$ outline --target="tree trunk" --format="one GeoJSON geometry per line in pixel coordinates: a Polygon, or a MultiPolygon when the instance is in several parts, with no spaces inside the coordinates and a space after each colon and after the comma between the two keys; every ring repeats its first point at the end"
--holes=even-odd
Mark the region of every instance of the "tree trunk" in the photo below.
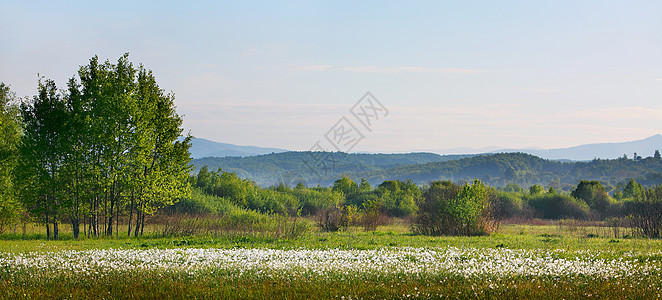
{"type": "Polygon", "coordinates": [[[113,182],[110,193],[109,197],[110,199],[110,209],[106,211],[109,213],[108,220],[108,222],[106,226],[106,235],[108,236],[112,236],[113,234],[113,224],[114,212],[114,208],[116,201],[116,182],[113,182]]]}
{"type": "Polygon", "coordinates": [[[128,224],[128,237],[131,237],[131,225],[133,213],[134,205],[134,194],[132,190],[131,200],[129,210],[129,216],[127,224],[128,224]]]}
{"type": "Polygon", "coordinates": [[[115,235],[118,236],[119,236],[119,232],[120,214],[120,210],[119,199],[116,205],[116,218],[115,227],[116,225],[115,231],[115,235]]]}
{"type": "Polygon", "coordinates": [[[140,228],[141,212],[140,210],[137,210],[136,214],[136,225],[134,235],[136,237],[138,237],[140,232],[140,228]]]}
{"type": "Polygon", "coordinates": [[[51,240],[50,223],[49,215],[48,210],[49,212],[48,203],[48,196],[45,196],[45,218],[46,227],[47,235],[47,240],[51,240]]]}
{"type": "Polygon", "coordinates": [[[53,238],[54,240],[58,240],[59,238],[59,222],[58,209],[59,205],[58,201],[56,197],[53,197],[54,208],[55,210],[53,214],[53,238]]]}
{"type": "Polygon", "coordinates": [[[72,227],[73,235],[74,239],[78,239],[79,237],[80,229],[79,225],[80,223],[79,219],[75,218],[72,218],[72,227]]]}
{"type": "Polygon", "coordinates": [[[141,223],[140,234],[142,237],[144,228],[145,222],[145,214],[143,212],[141,219],[141,223]]]}
{"type": "Polygon", "coordinates": [[[91,221],[90,225],[93,236],[98,237],[99,233],[99,203],[99,199],[98,195],[94,197],[93,204],[93,210],[91,218],[92,218],[91,221]]]}
{"type": "Polygon", "coordinates": [[[54,240],[58,240],[59,238],[59,225],[57,220],[57,216],[55,216],[53,222],[53,238],[54,240]]]}

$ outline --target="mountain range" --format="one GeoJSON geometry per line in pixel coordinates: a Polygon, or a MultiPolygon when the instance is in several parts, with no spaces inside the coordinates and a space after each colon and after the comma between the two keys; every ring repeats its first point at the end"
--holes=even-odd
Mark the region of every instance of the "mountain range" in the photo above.
{"type": "Polygon", "coordinates": [[[260,147],[254,146],[241,146],[232,144],[216,142],[202,138],[193,138],[191,143],[192,145],[189,150],[193,159],[208,157],[241,157],[254,156],[272,153],[279,153],[289,151],[285,149],[260,147]]]}
{"type": "MultiPolygon", "coordinates": [[[[555,149],[502,149],[494,146],[482,148],[458,148],[438,150],[414,151],[412,152],[426,152],[444,155],[455,154],[509,153],[510,152],[531,154],[545,159],[583,161],[591,160],[595,158],[606,159],[614,159],[626,155],[631,158],[636,152],[638,156],[646,157],[653,154],[655,150],[662,149],[662,134],[658,134],[647,138],[628,142],[612,143],[602,143],[586,144],[572,147],[555,149]]],[[[201,138],[194,138],[192,141],[192,146],[190,150],[192,158],[196,159],[206,157],[244,157],[286,152],[290,150],[275,148],[269,148],[253,146],[242,146],[225,143],[221,143],[201,138]]]]}
{"type": "Polygon", "coordinates": [[[613,159],[624,156],[633,157],[635,152],[639,156],[645,157],[654,155],[655,150],[662,150],[662,135],[658,134],[644,139],[627,142],[613,143],[604,143],[588,144],[565,148],[555,149],[501,149],[497,151],[491,151],[492,153],[503,152],[518,152],[531,154],[545,159],[562,160],[562,159],[569,160],[582,161],[591,160],[596,158],[605,159],[613,159]]]}

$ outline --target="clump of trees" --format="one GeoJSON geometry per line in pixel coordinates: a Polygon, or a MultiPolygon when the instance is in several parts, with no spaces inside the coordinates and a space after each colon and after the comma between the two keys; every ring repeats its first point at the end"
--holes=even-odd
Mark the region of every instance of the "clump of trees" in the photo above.
{"type": "Polygon", "coordinates": [[[4,232],[19,216],[19,203],[17,203],[15,196],[15,181],[13,177],[13,171],[16,167],[18,155],[18,148],[20,143],[21,125],[20,112],[18,103],[14,93],[10,92],[10,87],[0,82],[0,234],[4,232]]]}
{"type": "Polygon", "coordinates": [[[288,187],[283,186],[266,189],[258,187],[255,183],[245,179],[240,178],[236,173],[223,171],[220,167],[217,171],[211,171],[205,166],[200,169],[197,175],[191,178],[192,184],[208,194],[223,198],[228,200],[239,207],[264,213],[274,213],[286,215],[297,215],[299,203],[298,199],[293,195],[292,190],[288,187]]]}
{"type": "Polygon", "coordinates": [[[564,219],[568,218],[573,219],[587,219],[589,215],[589,208],[584,202],[573,197],[567,194],[551,193],[547,192],[530,197],[527,202],[529,206],[533,208],[536,213],[536,216],[545,219],[564,219]]]}
{"type": "Polygon", "coordinates": [[[607,216],[608,210],[613,203],[612,199],[607,192],[605,187],[598,181],[590,181],[582,180],[572,192],[571,195],[577,199],[584,201],[589,208],[598,214],[599,219],[607,216]]]}
{"type": "Polygon", "coordinates": [[[622,193],[627,197],[623,203],[623,214],[626,215],[632,227],[638,229],[641,235],[652,238],[658,238],[662,237],[662,185],[649,188],[644,190],[641,185],[631,180],[622,193]]]}
{"type": "MultiPolygon", "coordinates": [[[[74,238],[78,238],[83,224],[83,233],[89,236],[110,235],[117,234],[121,216],[128,225],[128,236],[142,234],[145,223],[145,217],[189,194],[188,175],[191,169],[189,150],[191,136],[180,140],[182,119],[175,112],[174,95],[165,93],[158,85],[152,72],[141,66],[135,67],[124,54],[116,63],[102,62],[95,56],[68,81],[67,89],[59,90],[53,80],[39,79],[37,96],[21,102],[19,115],[15,106],[7,105],[5,99],[11,98],[2,84],[3,117],[13,120],[11,124],[3,122],[2,151],[8,151],[10,159],[2,159],[1,163],[14,166],[3,170],[3,187],[11,187],[12,198],[19,200],[22,206],[37,222],[46,224],[48,238],[58,239],[60,222],[68,221],[72,224],[74,238]],[[5,174],[6,170],[13,170],[10,178],[5,174]],[[18,114],[20,127],[15,125],[18,114]],[[7,135],[13,139],[4,140],[7,135]],[[21,127],[21,134],[16,130],[21,127]]],[[[3,206],[13,202],[2,199],[3,206]]]]}

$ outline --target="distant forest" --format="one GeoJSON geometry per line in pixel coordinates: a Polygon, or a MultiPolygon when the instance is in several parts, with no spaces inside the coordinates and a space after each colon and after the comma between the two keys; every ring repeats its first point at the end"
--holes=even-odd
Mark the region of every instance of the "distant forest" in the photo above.
{"type": "Polygon", "coordinates": [[[425,185],[435,180],[470,181],[477,178],[492,186],[501,187],[512,185],[527,187],[535,184],[554,188],[558,190],[570,191],[582,180],[599,180],[610,193],[623,188],[629,179],[633,179],[645,186],[662,185],[662,161],[659,150],[647,157],[636,155],[607,160],[599,159],[578,162],[549,160],[523,153],[505,153],[478,155],[448,155],[444,156],[428,153],[392,154],[350,154],[339,152],[316,153],[310,152],[287,152],[248,157],[232,157],[195,159],[191,161],[197,170],[206,165],[211,170],[222,169],[227,172],[235,172],[239,177],[251,180],[261,186],[270,186],[282,183],[293,186],[300,182],[309,186],[330,186],[337,179],[344,175],[358,181],[363,178],[375,186],[387,180],[411,180],[418,185],[425,185]]]}

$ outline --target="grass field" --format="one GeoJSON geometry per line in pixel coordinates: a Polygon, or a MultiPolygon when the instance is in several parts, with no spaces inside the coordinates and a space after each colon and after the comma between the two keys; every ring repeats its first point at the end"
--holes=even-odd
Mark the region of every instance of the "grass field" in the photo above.
{"type": "Polygon", "coordinates": [[[491,298],[496,299],[511,298],[572,299],[576,298],[653,299],[662,297],[662,241],[637,238],[614,238],[610,228],[592,227],[563,227],[555,225],[502,225],[497,233],[487,236],[465,237],[431,237],[410,234],[407,225],[394,224],[378,228],[374,233],[355,228],[336,233],[308,232],[295,239],[276,238],[262,233],[230,233],[222,235],[183,237],[160,237],[156,228],[140,239],[121,237],[72,240],[64,233],[64,241],[45,241],[37,228],[27,236],[33,239],[19,239],[12,233],[4,234],[0,244],[0,298],[12,299],[77,298],[118,299],[124,298],[203,299],[236,298],[286,299],[307,298],[491,298]]]}

